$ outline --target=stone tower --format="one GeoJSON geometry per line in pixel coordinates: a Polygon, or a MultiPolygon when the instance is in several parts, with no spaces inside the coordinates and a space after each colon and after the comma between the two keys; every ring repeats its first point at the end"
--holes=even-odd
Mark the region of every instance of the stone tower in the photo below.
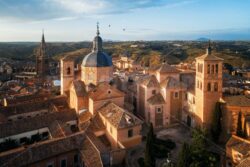
{"type": "Polygon", "coordinates": [[[92,52],[85,56],[82,62],[81,69],[81,79],[86,85],[91,84],[97,85],[98,83],[103,82],[108,82],[112,79],[113,73],[113,66],[111,57],[104,52],[102,46],[102,39],[100,36],[98,23],[97,26],[97,34],[93,41],[93,45],[92,52]]]}
{"type": "Polygon", "coordinates": [[[62,59],[61,58],[60,66],[61,82],[61,93],[62,95],[66,94],[67,90],[68,92],[71,84],[71,83],[74,79],[74,60],[69,56],[67,56],[62,59]]]}
{"type": "Polygon", "coordinates": [[[37,76],[40,77],[47,75],[49,70],[49,58],[47,54],[47,50],[45,41],[44,32],[42,34],[42,39],[39,47],[36,52],[36,68],[37,76]]]}
{"type": "Polygon", "coordinates": [[[212,117],[216,102],[220,101],[219,100],[222,96],[222,73],[223,59],[220,58],[213,55],[210,41],[209,40],[209,45],[207,49],[206,54],[196,58],[196,76],[195,93],[196,97],[195,100],[197,116],[197,122],[204,127],[208,129],[210,129],[211,125],[212,117]]]}

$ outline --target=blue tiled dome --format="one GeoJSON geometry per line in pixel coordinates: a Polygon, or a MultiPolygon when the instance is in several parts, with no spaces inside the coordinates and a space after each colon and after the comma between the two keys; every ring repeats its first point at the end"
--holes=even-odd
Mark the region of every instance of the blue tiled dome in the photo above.
{"type": "Polygon", "coordinates": [[[82,62],[82,66],[85,67],[108,67],[113,65],[112,62],[112,60],[110,56],[104,52],[103,53],[102,44],[102,40],[100,36],[99,35],[99,29],[97,29],[97,36],[94,38],[93,43],[93,47],[92,52],[85,56],[82,62]]]}
{"type": "Polygon", "coordinates": [[[106,54],[105,52],[101,51],[92,51],[92,52],[85,56],[82,63],[82,66],[87,67],[105,67],[112,66],[112,61],[111,57],[106,54]]]}

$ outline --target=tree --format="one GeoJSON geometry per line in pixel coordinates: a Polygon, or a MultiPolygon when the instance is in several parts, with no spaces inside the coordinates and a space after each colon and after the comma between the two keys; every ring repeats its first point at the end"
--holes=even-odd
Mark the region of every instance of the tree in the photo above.
{"type": "Polygon", "coordinates": [[[148,131],[146,143],[145,156],[144,163],[145,167],[154,167],[155,165],[155,158],[153,154],[153,145],[155,137],[152,122],[150,125],[149,133],[148,131]]]}
{"type": "Polygon", "coordinates": [[[190,159],[191,159],[190,155],[191,151],[190,153],[190,147],[188,143],[184,142],[182,146],[181,152],[179,154],[178,158],[178,162],[177,167],[189,167],[190,163],[190,159]]]}
{"type": "Polygon", "coordinates": [[[244,122],[244,126],[243,137],[246,138],[248,137],[247,131],[246,120],[244,122]]]}
{"type": "Polygon", "coordinates": [[[222,113],[220,105],[220,102],[217,102],[215,108],[214,112],[213,113],[211,128],[211,133],[213,141],[217,142],[220,136],[222,128],[221,125],[221,121],[222,113]]]}
{"type": "Polygon", "coordinates": [[[241,110],[238,114],[238,118],[237,127],[236,135],[240,137],[243,137],[243,133],[242,124],[242,115],[241,110]]]}

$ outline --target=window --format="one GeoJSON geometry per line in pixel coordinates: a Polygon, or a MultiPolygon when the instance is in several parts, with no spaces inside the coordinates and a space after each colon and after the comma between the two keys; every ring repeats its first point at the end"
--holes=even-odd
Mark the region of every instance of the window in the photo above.
{"type": "Polygon", "coordinates": [[[128,136],[129,138],[133,136],[133,129],[129,129],[131,130],[128,130],[128,136]]]}
{"type": "Polygon", "coordinates": [[[207,86],[207,91],[211,91],[211,83],[208,83],[207,86]]]}
{"type": "Polygon", "coordinates": [[[156,90],[152,90],[152,94],[155,95],[156,94],[156,90]]]}
{"type": "Polygon", "coordinates": [[[201,73],[203,72],[203,65],[199,63],[198,62],[198,66],[197,69],[198,67],[197,71],[201,73]]]}
{"type": "Polygon", "coordinates": [[[218,90],[218,83],[216,83],[218,82],[214,83],[214,91],[217,92],[218,90]]]}
{"type": "Polygon", "coordinates": [[[215,67],[216,73],[217,75],[218,73],[218,65],[217,63],[215,67]]]}
{"type": "Polygon", "coordinates": [[[208,64],[207,69],[207,73],[210,74],[210,64],[208,64]]]}
{"type": "Polygon", "coordinates": [[[214,74],[214,65],[212,65],[212,74],[214,74]]]}
{"type": "Polygon", "coordinates": [[[188,95],[189,94],[185,93],[185,100],[188,100],[188,95]]]}
{"type": "Polygon", "coordinates": [[[78,154],[75,154],[74,157],[74,164],[78,164],[79,162],[79,158],[78,154]]]}
{"type": "Polygon", "coordinates": [[[68,67],[67,70],[67,74],[70,75],[71,71],[70,67],[68,67]]]}
{"type": "Polygon", "coordinates": [[[159,108],[156,108],[156,112],[159,113],[163,112],[162,111],[161,107],[157,107],[159,108]]]}
{"type": "Polygon", "coordinates": [[[61,167],[66,167],[67,166],[67,162],[66,159],[61,160],[61,164],[60,162],[61,166],[60,164],[61,167]]]}
{"type": "Polygon", "coordinates": [[[175,99],[179,98],[179,92],[174,92],[174,97],[175,99]]]}

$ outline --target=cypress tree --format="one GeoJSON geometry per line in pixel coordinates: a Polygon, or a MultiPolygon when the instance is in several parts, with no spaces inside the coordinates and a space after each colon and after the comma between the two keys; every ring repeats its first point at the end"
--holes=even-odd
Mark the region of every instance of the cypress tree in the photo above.
{"type": "Polygon", "coordinates": [[[217,142],[220,136],[222,128],[221,126],[221,122],[222,112],[220,106],[220,102],[217,102],[215,108],[214,112],[213,113],[212,123],[211,128],[211,134],[214,141],[217,142]]]}
{"type": "Polygon", "coordinates": [[[189,167],[190,163],[190,159],[191,159],[190,155],[191,153],[189,143],[188,145],[185,141],[182,146],[181,152],[179,154],[178,158],[178,162],[177,167],[189,167]]]}
{"type": "Polygon", "coordinates": [[[241,110],[238,114],[238,118],[237,127],[236,135],[240,137],[243,137],[243,133],[242,124],[242,115],[241,110]]]}
{"type": "Polygon", "coordinates": [[[150,125],[149,131],[147,135],[146,146],[145,152],[145,156],[144,163],[145,167],[155,167],[155,158],[153,154],[153,145],[155,137],[152,122],[150,125]]]}
{"type": "Polygon", "coordinates": [[[246,119],[244,122],[244,126],[243,137],[246,138],[248,137],[247,132],[246,119]]]}

